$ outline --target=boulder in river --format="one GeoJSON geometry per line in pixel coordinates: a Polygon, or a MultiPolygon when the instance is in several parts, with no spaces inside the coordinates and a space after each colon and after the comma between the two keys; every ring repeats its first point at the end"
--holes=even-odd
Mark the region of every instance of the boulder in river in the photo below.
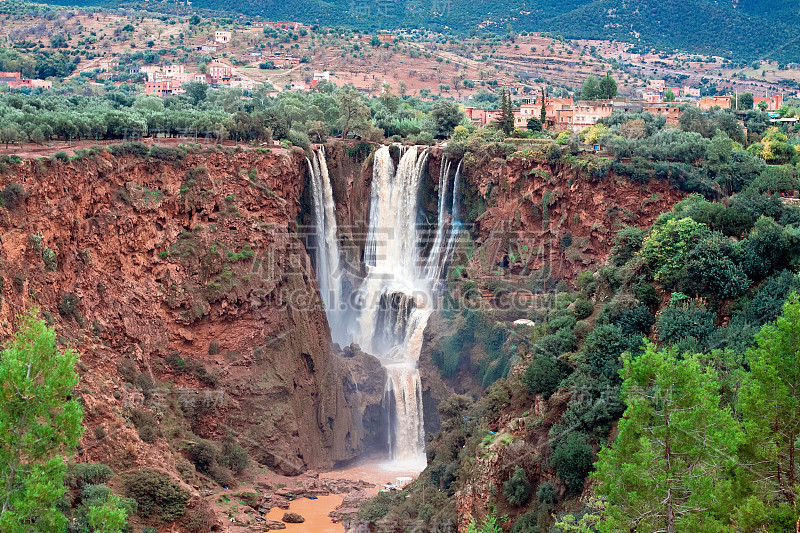
{"type": "Polygon", "coordinates": [[[303,523],[305,520],[305,518],[298,514],[293,512],[285,512],[281,520],[286,523],[303,523]]]}

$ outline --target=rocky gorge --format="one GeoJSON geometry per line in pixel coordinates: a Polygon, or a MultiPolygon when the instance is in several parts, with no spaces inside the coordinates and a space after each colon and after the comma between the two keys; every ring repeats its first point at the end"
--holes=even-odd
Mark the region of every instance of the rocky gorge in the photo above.
{"type": "MultiPolygon", "coordinates": [[[[61,345],[75,347],[81,354],[79,395],[85,411],[83,434],[76,461],[106,463],[119,472],[153,467],[184,483],[187,443],[200,439],[218,442],[234,437],[256,463],[280,475],[294,476],[310,470],[325,470],[359,457],[365,450],[385,450],[388,430],[384,404],[386,369],[360,347],[334,345],[320,296],[307,231],[314,219],[304,150],[148,148],[134,143],[111,150],[90,150],[67,160],[56,158],[6,162],[0,177],[0,186],[22,191],[0,209],[1,334],[12,332],[16,314],[35,304],[58,332],[61,345]]],[[[548,280],[573,281],[579,271],[602,263],[611,248],[611,234],[622,224],[646,226],[682,196],[660,181],[642,185],[609,175],[599,178],[567,164],[522,152],[503,158],[484,153],[464,155],[459,203],[467,229],[465,241],[456,249],[450,284],[472,283],[487,290],[487,280],[515,281],[546,270],[548,280]]],[[[326,149],[343,262],[350,266],[344,284],[364,275],[375,146],[368,143],[330,143],[326,149]]],[[[437,430],[436,404],[454,392],[480,394],[481,385],[470,378],[468,366],[459,374],[441,375],[431,350],[443,333],[435,312],[426,329],[419,362],[426,434],[437,430]]],[[[440,171],[445,158],[459,159],[445,147],[431,147],[422,173],[420,208],[430,221],[436,219],[440,171]]],[[[458,505],[467,510],[481,505],[461,499],[458,505]]],[[[399,161],[400,147],[391,147],[391,157],[399,161]]]]}

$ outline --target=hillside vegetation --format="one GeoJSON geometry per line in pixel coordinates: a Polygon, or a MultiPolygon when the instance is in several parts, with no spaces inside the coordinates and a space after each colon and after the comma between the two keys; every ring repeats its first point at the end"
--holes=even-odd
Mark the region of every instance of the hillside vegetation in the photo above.
{"type": "MultiPolygon", "coordinates": [[[[744,59],[769,59],[796,62],[800,46],[793,38],[800,24],[797,1],[781,2],[777,10],[760,1],[718,2],[707,0],[691,0],[683,2],[658,2],[651,0],[628,2],[617,0],[551,2],[542,0],[505,0],[462,3],[444,0],[427,3],[412,1],[385,3],[343,0],[300,0],[289,3],[270,0],[253,4],[233,2],[229,0],[199,0],[192,3],[192,9],[206,9],[225,14],[237,14],[274,20],[297,20],[304,23],[351,27],[373,31],[386,29],[422,28],[464,35],[476,29],[504,34],[510,31],[540,31],[557,32],[568,38],[614,39],[666,50],[683,49],[688,51],[738,57],[744,59]]],[[[141,7],[130,2],[115,0],[56,0],[51,4],[114,7],[141,7]]],[[[175,9],[180,12],[186,11],[176,1],[175,9]]]]}

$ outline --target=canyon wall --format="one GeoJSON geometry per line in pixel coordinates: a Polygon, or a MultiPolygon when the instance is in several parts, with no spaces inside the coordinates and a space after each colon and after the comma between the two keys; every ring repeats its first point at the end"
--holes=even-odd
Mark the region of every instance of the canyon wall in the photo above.
{"type": "MultiPolygon", "coordinates": [[[[284,474],[322,468],[357,457],[366,446],[384,447],[386,431],[380,405],[386,376],[375,359],[354,347],[333,348],[304,237],[305,226],[311,226],[305,155],[300,149],[275,153],[226,149],[201,153],[169,151],[147,158],[103,151],[66,161],[36,160],[7,165],[0,175],[0,188],[17,182],[25,190],[22,200],[0,207],[0,276],[3,280],[0,331],[5,336],[14,329],[15,314],[35,304],[56,328],[61,343],[76,347],[81,354],[81,398],[85,405],[88,430],[81,441],[83,459],[127,467],[156,463],[172,469],[175,461],[165,451],[172,439],[237,437],[257,460],[284,474]],[[155,412],[161,438],[147,445],[139,439],[128,414],[133,408],[155,412]]],[[[593,179],[563,163],[552,164],[530,157],[466,159],[463,169],[460,208],[470,227],[469,261],[462,255],[464,280],[504,277],[514,282],[547,266],[553,279],[572,280],[580,270],[602,264],[610,248],[612,236],[621,224],[647,225],[682,196],[663,183],[635,184],[612,175],[593,179]]],[[[364,272],[361,259],[366,238],[374,147],[366,143],[333,143],[326,146],[343,254],[353,288],[364,272]]],[[[452,392],[475,392],[475,385],[441,378],[429,354],[440,320],[433,315],[420,362],[427,432],[438,429],[437,403],[452,392]]],[[[420,199],[425,214],[434,222],[442,148],[432,147],[420,199]]]]}
{"type": "Polygon", "coordinates": [[[213,440],[234,434],[255,459],[279,472],[293,474],[309,468],[324,468],[359,455],[370,416],[380,418],[368,404],[380,403],[385,378],[375,359],[360,353],[333,353],[325,315],[318,301],[315,278],[306,251],[295,232],[307,167],[302,149],[276,155],[262,151],[166,152],[155,158],[101,152],[68,161],[36,160],[6,166],[0,178],[0,188],[15,182],[24,188],[23,199],[0,208],[2,297],[0,332],[7,336],[14,328],[15,314],[36,304],[59,334],[59,341],[80,351],[81,399],[85,406],[87,431],[81,441],[80,460],[99,461],[123,468],[147,465],[173,469],[175,460],[166,450],[192,434],[213,440]],[[160,438],[145,446],[129,423],[131,410],[146,410],[155,414],[160,438]]]}

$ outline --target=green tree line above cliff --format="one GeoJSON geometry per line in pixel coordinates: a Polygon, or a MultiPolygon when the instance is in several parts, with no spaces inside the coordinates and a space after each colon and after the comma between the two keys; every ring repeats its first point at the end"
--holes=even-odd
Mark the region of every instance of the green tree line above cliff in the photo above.
{"type": "Polygon", "coordinates": [[[312,142],[320,142],[332,135],[373,140],[410,138],[421,144],[431,144],[435,138],[447,138],[458,124],[473,127],[455,102],[443,100],[431,102],[387,92],[376,98],[368,99],[351,86],[339,87],[325,82],[310,92],[285,91],[271,97],[269,88],[262,87],[245,97],[240,89],[209,90],[206,84],[192,82],[186,85],[186,94],[163,98],[122,90],[98,96],[11,93],[0,94],[0,142],[7,144],[25,142],[46,143],[52,140],[77,140],[136,139],[146,136],[183,136],[243,142],[254,141],[286,140],[305,148],[312,142]]]}

